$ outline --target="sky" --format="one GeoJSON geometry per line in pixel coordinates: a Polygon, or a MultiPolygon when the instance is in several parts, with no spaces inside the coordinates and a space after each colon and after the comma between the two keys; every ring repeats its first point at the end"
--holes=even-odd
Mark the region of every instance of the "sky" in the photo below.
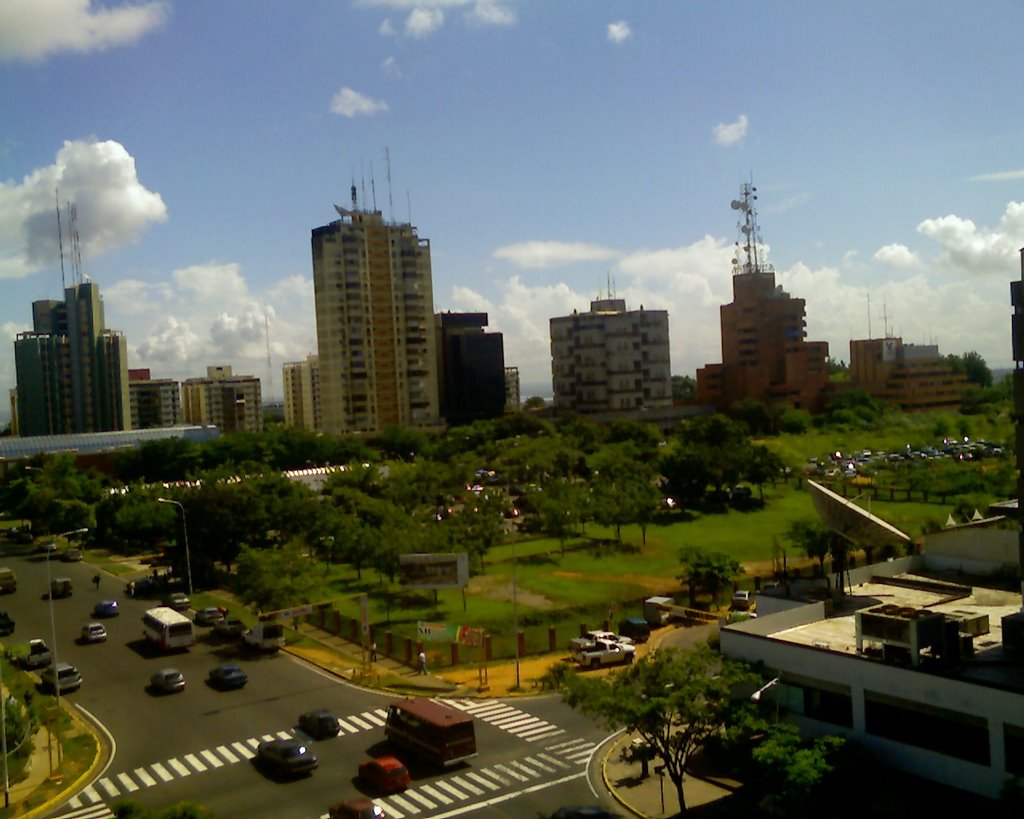
{"type": "Polygon", "coordinates": [[[628,307],[668,310],[673,375],[721,361],[719,306],[731,302],[738,212],[730,207],[745,182],[756,186],[760,230],[779,284],[806,303],[807,339],[828,341],[832,358],[848,362],[850,339],[898,335],[908,344],[937,344],[942,354],[976,351],[994,368],[1011,365],[1009,282],[1020,277],[1024,227],[1024,108],[1021,103],[1023,5],[1017,0],[866,0],[862,2],[694,0],[311,0],[283,3],[266,0],[0,0],[0,390],[15,386],[14,337],[31,327],[31,302],[59,298],[74,276],[66,211],[63,279],[57,240],[57,203],[74,202],[83,276],[100,285],[108,327],[126,334],[130,368],[150,368],[153,377],[185,379],[222,363],[263,380],[264,400],[281,397],[283,364],[317,352],[309,231],[337,218],[333,204],[349,206],[354,183],[359,206],[414,225],[431,246],[435,311],[487,311],[490,330],[503,332],[506,364],[520,369],[523,398],[551,393],[549,322],[612,292],[628,307]]]}

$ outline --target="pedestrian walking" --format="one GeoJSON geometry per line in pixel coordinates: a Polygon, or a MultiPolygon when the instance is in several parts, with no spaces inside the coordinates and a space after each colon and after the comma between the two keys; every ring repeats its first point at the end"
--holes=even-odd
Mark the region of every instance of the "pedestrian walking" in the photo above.
{"type": "Polygon", "coordinates": [[[128,592],[130,597],[135,598],[136,584],[135,580],[131,580],[128,584],[128,592]]]}
{"type": "Polygon", "coordinates": [[[371,644],[370,656],[371,662],[377,662],[377,645],[375,641],[371,644]]]}
{"type": "Polygon", "coordinates": [[[427,674],[427,660],[425,652],[421,650],[419,653],[419,673],[424,675],[427,674]]]}
{"type": "Polygon", "coordinates": [[[100,583],[100,576],[98,573],[93,576],[92,581],[96,590],[98,590],[100,583]]]}

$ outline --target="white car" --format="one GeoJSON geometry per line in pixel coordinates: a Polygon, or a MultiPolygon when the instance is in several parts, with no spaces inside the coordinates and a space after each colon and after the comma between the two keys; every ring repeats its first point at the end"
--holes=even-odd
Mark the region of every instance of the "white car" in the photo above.
{"type": "Polygon", "coordinates": [[[108,635],[104,625],[96,622],[92,622],[83,626],[81,632],[81,641],[85,643],[91,643],[102,642],[106,640],[108,635]]]}
{"type": "Polygon", "coordinates": [[[58,688],[60,693],[76,690],[82,685],[82,677],[77,668],[69,663],[60,662],[55,665],[51,663],[40,674],[43,687],[52,692],[56,692],[58,688]]]}

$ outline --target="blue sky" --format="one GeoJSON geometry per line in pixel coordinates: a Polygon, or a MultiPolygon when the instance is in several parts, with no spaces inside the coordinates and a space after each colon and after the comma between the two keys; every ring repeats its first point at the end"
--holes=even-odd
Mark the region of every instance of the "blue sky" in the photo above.
{"type": "Polygon", "coordinates": [[[362,204],[414,225],[432,244],[435,310],[485,310],[505,337],[506,363],[520,367],[524,396],[550,393],[548,318],[584,309],[612,283],[628,306],[669,310],[673,373],[685,375],[720,359],[719,306],[730,301],[737,214],[729,205],[750,178],[758,188],[761,230],[780,284],[807,303],[808,339],[829,341],[832,357],[848,361],[850,339],[869,336],[887,330],[911,343],[937,343],[943,353],[980,352],[993,367],[1010,363],[1009,281],[1021,275],[1017,249],[1024,245],[1024,117],[1020,103],[1024,6],[1019,1],[869,0],[862,3],[513,0],[340,0],[95,3],[88,0],[0,0],[0,345],[0,388],[14,386],[13,338],[31,325],[31,301],[61,296],[54,191],[76,204],[84,272],[102,288],[108,326],[127,334],[131,367],[149,367],[155,377],[186,378],[218,363],[263,378],[265,396],[281,394],[281,365],[316,351],[309,232],[334,218],[354,179],[362,204]],[[272,365],[266,363],[268,325],[272,365]]]}

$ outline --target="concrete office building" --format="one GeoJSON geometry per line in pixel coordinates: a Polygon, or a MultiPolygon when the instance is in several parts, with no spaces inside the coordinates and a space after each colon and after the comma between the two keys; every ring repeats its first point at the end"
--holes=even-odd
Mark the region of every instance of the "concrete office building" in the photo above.
{"type": "Polygon", "coordinates": [[[738,241],[732,279],[734,302],[720,307],[722,364],[709,364],[697,370],[697,402],[725,410],[738,401],[753,399],[769,404],[780,404],[813,411],[821,410],[826,403],[829,384],[827,342],[807,342],[805,301],[791,296],[776,283],[774,268],[767,263],[756,220],[754,186],[743,184],[740,199],[732,201],[733,208],[741,212],[741,245],[738,241]]]}
{"type": "Polygon", "coordinates": [[[487,313],[447,313],[436,314],[435,322],[440,414],[449,426],[463,425],[478,420],[500,417],[505,411],[506,394],[503,337],[501,333],[487,333],[484,329],[488,323],[487,313]]]}
{"type": "Polygon", "coordinates": [[[284,405],[284,423],[289,426],[310,431],[322,429],[319,364],[318,355],[310,354],[305,361],[288,362],[283,365],[284,405]]]}
{"type": "Polygon", "coordinates": [[[181,391],[179,382],[172,379],[152,379],[149,368],[129,370],[129,387],[132,425],[132,429],[151,429],[171,427],[182,424],[181,399],[181,391]]]}
{"type": "Polygon", "coordinates": [[[574,411],[583,414],[621,412],[670,406],[672,402],[668,315],[666,310],[626,310],[625,300],[610,297],[591,301],[590,311],[550,319],[554,412],[574,411]]]}
{"type": "Polygon", "coordinates": [[[94,432],[131,429],[126,340],[121,333],[105,328],[103,305],[97,284],[87,282],[66,288],[64,301],[44,300],[33,303],[33,331],[18,334],[15,341],[15,360],[17,376],[17,414],[19,434],[27,436],[94,432]]]}
{"type": "Polygon", "coordinates": [[[320,377],[322,429],[332,434],[373,433],[391,425],[418,428],[436,428],[439,424],[439,410],[430,247],[429,240],[419,237],[413,225],[385,221],[379,211],[359,210],[353,185],[351,210],[335,206],[341,219],[312,230],[311,238],[320,377]]]}
{"type": "Polygon", "coordinates": [[[261,387],[260,380],[253,376],[234,376],[230,366],[208,366],[206,378],[189,378],[182,384],[182,412],[186,423],[203,426],[215,426],[222,432],[243,431],[258,432],[263,430],[261,387]]]}
{"type": "Polygon", "coordinates": [[[885,338],[850,340],[849,388],[860,389],[905,411],[946,410],[958,410],[969,384],[965,375],[957,372],[941,358],[937,345],[905,344],[901,338],[886,336],[885,338]]]}

